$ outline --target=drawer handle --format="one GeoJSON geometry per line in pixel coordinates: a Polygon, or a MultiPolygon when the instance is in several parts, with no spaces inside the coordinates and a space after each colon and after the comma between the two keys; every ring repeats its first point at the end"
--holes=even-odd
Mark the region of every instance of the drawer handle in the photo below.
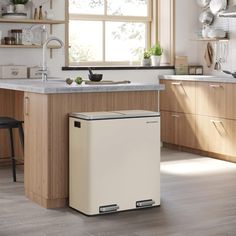
{"type": "Polygon", "coordinates": [[[178,85],[179,86],[183,84],[180,82],[172,82],[172,85],[178,85]]]}
{"type": "Polygon", "coordinates": [[[222,85],[218,85],[210,84],[209,86],[213,88],[218,88],[222,87],[222,85]]]}
{"type": "Polygon", "coordinates": [[[29,114],[29,97],[25,97],[25,102],[24,107],[25,115],[28,116],[29,114]]]}
{"type": "Polygon", "coordinates": [[[222,121],[216,120],[209,120],[213,123],[222,123],[222,121]]]}
{"type": "Polygon", "coordinates": [[[172,114],[172,117],[179,118],[180,116],[181,115],[172,114]]]}

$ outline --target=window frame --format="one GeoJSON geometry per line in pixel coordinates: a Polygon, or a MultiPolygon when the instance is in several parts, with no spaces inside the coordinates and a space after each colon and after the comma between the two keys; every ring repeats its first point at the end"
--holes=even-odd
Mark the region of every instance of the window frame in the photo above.
{"type": "Polygon", "coordinates": [[[153,0],[149,0],[147,10],[147,16],[116,16],[107,14],[107,1],[105,0],[104,9],[104,15],[92,14],[79,14],[69,13],[69,0],[66,0],[67,4],[66,5],[66,43],[67,47],[66,54],[66,66],[95,66],[95,65],[99,66],[130,65],[137,65],[141,63],[138,61],[128,61],[130,60],[124,61],[105,61],[105,55],[106,51],[105,46],[105,22],[132,22],[136,23],[141,22],[146,23],[146,43],[145,47],[148,48],[151,46],[153,25],[156,25],[156,22],[153,22],[153,14],[154,10],[153,8],[155,5],[153,0]],[[102,21],[103,27],[102,31],[103,39],[103,61],[78,62],[74,63],[69,61],[69,52],[70,48],[69,41],[69,20],[75,20],[98,21],[102,21]]]}

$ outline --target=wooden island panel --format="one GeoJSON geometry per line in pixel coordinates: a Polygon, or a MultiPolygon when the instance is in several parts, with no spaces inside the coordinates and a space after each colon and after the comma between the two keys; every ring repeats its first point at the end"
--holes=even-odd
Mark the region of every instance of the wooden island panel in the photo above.
{"type": "Polygon", "coordinates": [[[69,144],[68,123],[68,114],[72,112],[106,111],[132,109],[131,110],[137,109],[157,111],[158,107],[158,95],[157,91],[136,91],[134,92],[114,92],[59,94],[48,94],[25,93],[25,145],[25,188],[26,196],[30,199],[47,208],[52,208],[63,207],[67,205],[68,197],[68,168],[69,152],[68,148],[69,144]]]}
{"type": "MultiPolygon", "coordinates": [[[[0,116],[6,116],[14,118],[19,120],[23,120],[23,100],[24,94],[23,92],[10,90],[0,89],[0,116]]],[[[9,148],[8,135],[8,131],[5,129],[1,130],[0,131],[0,158],[7,157],[9,156],[9,148]]],[[[16,159],[17,159],[21,161],[23,160],[23,154],[20,142],[19,141],[18,130],[14,130],[14,143],[15,153],[16,159]]],[[[5,159],[4,162],[6,161],[5,159]]]]}

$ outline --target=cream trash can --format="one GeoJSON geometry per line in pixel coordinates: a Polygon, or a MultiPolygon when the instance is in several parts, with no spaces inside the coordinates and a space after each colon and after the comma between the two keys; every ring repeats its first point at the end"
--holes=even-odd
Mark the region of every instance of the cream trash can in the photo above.
{"type": "Polygon", "coordinates": [[[156,206],[160,205],[160,115],[156,112],[136,110],[136,111],[93,112],[89,113],[71,113],[69,120],[69,206],[87,215],[93,215],[156,206]]]}

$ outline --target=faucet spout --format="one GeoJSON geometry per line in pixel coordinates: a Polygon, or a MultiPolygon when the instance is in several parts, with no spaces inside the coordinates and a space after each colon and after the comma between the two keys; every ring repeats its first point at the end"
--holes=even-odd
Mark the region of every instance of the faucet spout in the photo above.
{"type": "Polygon", "coordinates": [[[42,76],[42,80],[43,82],[47,81],[47,77],[48,73],[47,67],[46,52],[48,44],[52,41],[54,41],[58,42],[60,47],[58,48],[62,48],[64,44],[62,40],[54,36],[50,36],[45,42],[43,45],[43,50],[42,67],[42,71],[41,69],[42,76]]]}

